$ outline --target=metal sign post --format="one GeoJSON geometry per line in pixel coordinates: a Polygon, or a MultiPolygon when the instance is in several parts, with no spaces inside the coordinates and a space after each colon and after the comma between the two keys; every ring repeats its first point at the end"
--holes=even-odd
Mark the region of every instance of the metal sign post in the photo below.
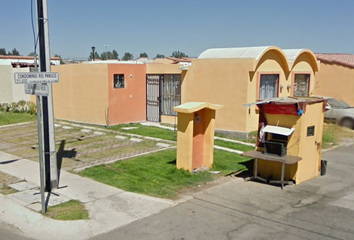
{"type": "MultiPolygon", "coordinates": [[[[56,154],[55,136],[54,125],[53,101],[52,94],[52,87],[51,83],[48,83],[48,96],[42,96],[41,99],[42,109],[43,113],[42,118],[43,118],[44,144],[45,159],[46,191],[50,192],[52,188],[58,188],[58,174],[56,154]]],[[[38,37],[39,54],[40,66],[40,74],[44,74],[51,71],[50,57],[49,36],[49,26],[48,15],[47,0],[36,0],[37,8],[37,15],[38,37]]]]}
{"type": "Polygon", "coordinates": [[[42,119],[41,102],[41,98],[40,96],[36,96],[37,106],[37,118],[38,136],[39,156],[40,183],[41,203],[42,209],[42,213],[43,215],[46,211],[45,198],[45,193],[44,195],[45,189],[45,183],[44,164],[44,159],[43,142],[43,138],[42,119]]]}

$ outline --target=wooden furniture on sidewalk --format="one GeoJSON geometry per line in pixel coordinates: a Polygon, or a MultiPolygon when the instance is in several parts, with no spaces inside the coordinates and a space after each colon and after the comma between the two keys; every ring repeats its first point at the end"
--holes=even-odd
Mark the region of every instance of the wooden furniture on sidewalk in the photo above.
{"type": "Polygon", "coordinates": [[[259,151],[253,150],[240,154],[243,156],[251,157],[255,159],[254,170],[254,176],[247,180],[257,179],[263,181],[263,182],[267,182],[267,180],[266,179],[259,176],[258,175],[258,159],[269,161],[278,162],[282,163],[281,175],[281,179],[279,180],[270,180],[269,182],[270,184],[275,183],[280,183],[283,190],[283,184],[292,184],[292,181],[284,181],[284,179],[285,165],[294,164],[298,162],[302,159],[301,157],[291,156],[290,155],[280,156],[275,155],[265,154],[259,151]]]}

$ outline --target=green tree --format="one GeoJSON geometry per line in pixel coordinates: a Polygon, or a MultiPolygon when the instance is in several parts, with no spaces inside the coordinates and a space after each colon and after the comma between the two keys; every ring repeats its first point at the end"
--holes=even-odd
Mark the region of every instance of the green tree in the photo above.
{"type": "Polygon", "coordinates": [[[34,52],[31,52],[27,55],[29,56],[33,56],[34,58],[34,52]]]}
{"type": "Polygon", "coordinates": [[[133,54],[132,54],[128,52],[126,52],[122,58],[122,60],[127,61],[128,60],[132,60],[134,58],[133,54]]]}
{"type": "Polygon", "coordinates": [[[161,54],[157,54],[155,58],[165,58],[165,55],[161,54]]]}
{"type": "Polygon", "coordinates": [[[18,52],[16,49],[15,47],[11,52],[9,50],[8,55],[16,56],[20,56],[19,50],[18,52]]]}
{"type": "Polygon", "coordinates": [[[112,55],[112,59],[120,59],[118,57],[119,55],[116,50],[113,50],[112,53],[113,57],[112,55]]]}
{"type": "MultiPolygon", "coordinates": [[[[94,54],[95,52],[94,56],[94,59],[100,59],[100,55],[95,51],[94,54]]],[[[88,60],[93,60],[93,52],[91,52],[89,56],[88,60]]]]}
{"type": "Polygon", "coordinates": [[[60,59],[60,64],[65,64],[65,63],[62,59],[60,55],[57,54],[56,53],[54,57],[59,57],[60,59]]]}
{"type": "Polygon", "coordinates": [[[174,51],[171,56],[171,57],[180,58],[188,57],[189,56],[184,53],[179,51],[174,51]]]}
{"type": "Polygon", "coordinates": [[[6,50],[5,48],[0,48],[0,55],[7,55],[6,50]]]}
{"type": "Polygon", "coordinates": [[[104,51],[101,55],[101,59],[103,60],[114,59],[118,59],[114,57],[116,56],[111,52],[109,51],[105,52],[104,51]]]}
{"type": "Polygon", "coordinates": [[[140,53],[140,57],[143,58],[148,58],[148,55],[145,51],[144,53],[140,53]]]}

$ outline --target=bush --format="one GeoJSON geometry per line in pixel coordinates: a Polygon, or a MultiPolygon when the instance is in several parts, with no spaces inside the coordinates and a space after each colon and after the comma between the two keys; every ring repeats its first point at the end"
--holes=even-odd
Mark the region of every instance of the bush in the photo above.
{"type": "Polygon", "coordinates": [[[0,106],[0,111],[4,112],[19,113],[23,113],[36,114],[36,106],[33,102],[29,101],[20,100],[19,102],[5,103],[1,103],[0,106]]]}

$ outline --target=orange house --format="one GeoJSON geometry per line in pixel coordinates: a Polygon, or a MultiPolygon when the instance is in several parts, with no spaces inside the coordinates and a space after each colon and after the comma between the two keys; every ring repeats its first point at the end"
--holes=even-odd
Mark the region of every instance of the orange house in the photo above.
{"type": "Polygon", "coordinates": [[[53,85],[53,93],[54,113],[56,118],[80,122],[102,125],[111,125],[129,122],[145,121],[146,117],[146,85],[146,67],[144,64],[124,63],[90,62],[83,64],[76,64],[56,66],[52,66],[52,71],[59,73],[60,79],[59,83],[53,85]]]}
{"type": "Polygon", "coordinates": [[[257,106],[251,106],[245,109],[242,104],[249,103],[268,98],[292,96],[312,96],[314,91],[315,83],[315,74],[319,69],[316,57],[310,50],[302,49],[297,49],[283,50],[277,47],[271,46],[264,47],[228,48],[209,49],[200,54],[198,59],[192,59],[191,66],[183,67],[182,78],[182,104],[188,102],[209,102],[224,105],[224,109],[218,114],[218,120],[216,124],[216,128],[226,134],[238,134],[239,138],[247,136],[248,132],[257,130],[258,126],[258,116],[259,112],[257,106]]]}

